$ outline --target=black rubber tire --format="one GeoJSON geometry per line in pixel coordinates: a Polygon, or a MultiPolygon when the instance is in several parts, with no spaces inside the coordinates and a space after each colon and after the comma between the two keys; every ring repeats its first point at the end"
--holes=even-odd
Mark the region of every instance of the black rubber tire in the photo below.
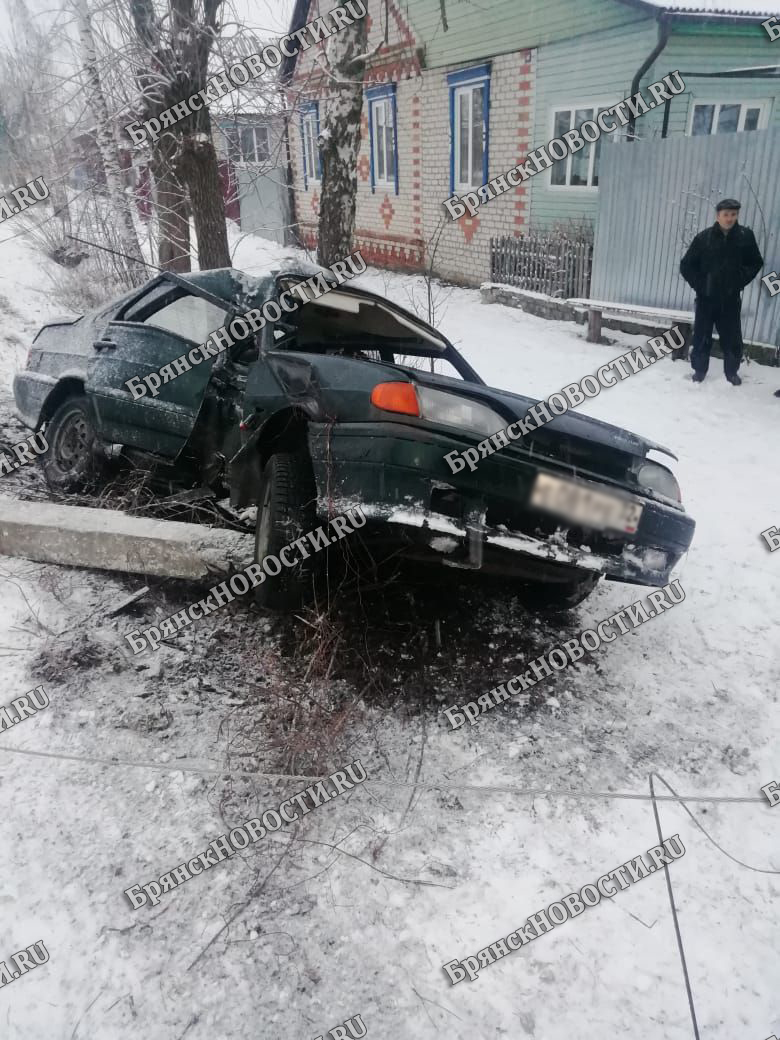
{"type": "Polygon", "coordinates": [[[551,582],[526,582],[518,591],[519,600],[528,610],[547,613],[569,610],[579,605],[591,594],[599,580],[600,574],[589,574],[582,578],[565,583],[551,582]]]}
{"type": "Polygon", "coordinates": [[[48,486],[55,491],[68,492],[86,489],[98,483],[105,470],[106,458],[97,436],[87,398],[83,394],[66,399],[56,410],[46,425],[44,432],[48,447],[39,460],[48,486]]]}
{"type": "MultiPolygon", "coordinates": [[[[255,537],[255,560],[259,563],[268,555],[277,556],[283,547],[306,534],[316,526],[316,490],[312,465],[307,453],[303,450],[295,453],[282,452],[271,456],[265,465],[258,503],[255,537]]],[[[283,567],[278,575],[266,574],[266,578],[255,590],[256,603],[268,609],[278,611],[293,610],[300,606],[311,587],[314,562],[311,556],[292,567],[283,567]]],[[[301,553],[294,549],[291,554],[300,561],[301,553]]]]}

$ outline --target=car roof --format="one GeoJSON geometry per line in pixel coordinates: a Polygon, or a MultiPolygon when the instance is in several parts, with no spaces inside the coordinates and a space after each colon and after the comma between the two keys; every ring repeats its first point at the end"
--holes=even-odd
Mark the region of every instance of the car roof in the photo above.
{"type": "Polygon", "coordinates": [[[274,283],[277,276],[285,275],[300,279],[305,279],[321,273],[335,286],[333,271],[329,269],[298,258],[284,257],[270,264],[256,276],[232,267],[175,274],[163,271],[163,276],[181,283],[189,283],[195,289],[229,303],[237,303],[248,308],[262,306],[274,291],[274,283]]]}
{"type": "Polygon", "coordinates": [[[266,300],[273,281],[272,276],[268,274],[257,277],[231,267],[184,273],[177,275],[176,280],[190,283],[196,289],[210,294],[229,303],[241,302],[251,306],[260,306],[266,300]]]}

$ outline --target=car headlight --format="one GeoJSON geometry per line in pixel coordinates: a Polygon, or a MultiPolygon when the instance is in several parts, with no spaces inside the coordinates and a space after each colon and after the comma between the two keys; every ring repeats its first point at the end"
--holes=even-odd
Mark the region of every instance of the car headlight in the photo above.
{"type": "Polygon", "coordinates": [[[421,417],[433,422],[466,430],[485,436],[489,436],[505,428],[508,424],[506,420],[489,407],[469,398],[417,385],[417,395],[420,403],[421,417]]]}
{"type": "Polygon", "coordinates": [[[665,467],[655,462],[643,462],[636,471],[637,480],[640,485],[673,502],[681,503],[681,493],[679,485],[672,472],[665,467]]]}

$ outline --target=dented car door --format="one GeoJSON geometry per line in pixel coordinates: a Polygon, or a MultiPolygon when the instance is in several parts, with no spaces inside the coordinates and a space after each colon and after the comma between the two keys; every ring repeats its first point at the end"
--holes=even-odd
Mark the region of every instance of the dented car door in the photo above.
{"type": "Polygon", "coordinates": [[[188,353],[224,324],[230,314],[224,301],[197,294],[166,278],[120,311],[93,345],[93,355],[88,363],[86,388],[93,401],[100,434],[103,439],[173,458],[179,454],[193,431],[212,372],[215,359],[196,352],[199,363],[191,364],[186,361],[188,353]],[[142,381],[148,375],[157,375],[159,382],[155,379],[151,388],[142,381]],[[141,396],[134,396],[130,386],[142,387],[147,391],[141,396]],[[160,374],[161,370],[183,356],[186,360],[160,374]]]}

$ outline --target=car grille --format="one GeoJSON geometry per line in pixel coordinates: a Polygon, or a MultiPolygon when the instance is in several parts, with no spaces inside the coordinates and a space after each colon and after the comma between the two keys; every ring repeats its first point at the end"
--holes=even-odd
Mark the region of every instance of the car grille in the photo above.
{"type": "Polygon", "coordinates": [[[597,477],[635,491],[637,486],[631,479],[631,469],[634,458],[630,453],[567,435],[559,435],[547,430],[540,430],[516,443],[517,447],[527,456],[540,458],[561,464],[574,476],[580,474],[584,477],[597,477]]]}

